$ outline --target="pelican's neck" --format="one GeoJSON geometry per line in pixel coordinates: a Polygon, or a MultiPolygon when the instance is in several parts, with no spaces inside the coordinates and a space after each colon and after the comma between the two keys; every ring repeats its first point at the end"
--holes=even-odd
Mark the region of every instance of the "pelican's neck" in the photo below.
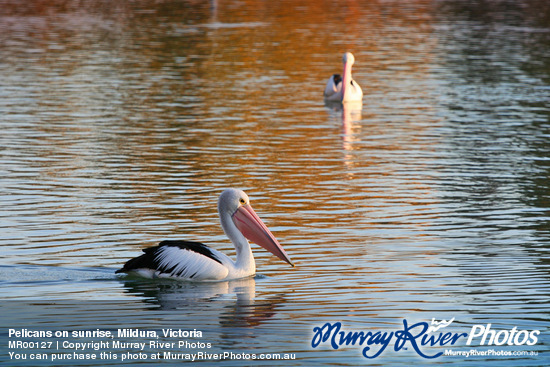
{"type": "Polygon", "coordinates": [[[351,85],[350,84],[352,80],[351,70],[352,68],[352,63],[350,62],[345,62],[344,65],[343,77],[342,82],[342,100],[346,100],[346,91],[350,89],[351,85]]]}
{"type": "Polygon", "coordinates": [[[236,256],[235,267],[240,270],[248,270],[255,274],[255,262],[249,242],[238,229],[234,223],[231,216],[228,212],[219,212],[222,227],[226,235],[231,241],[235,247],[236,251],[236,256]]]}

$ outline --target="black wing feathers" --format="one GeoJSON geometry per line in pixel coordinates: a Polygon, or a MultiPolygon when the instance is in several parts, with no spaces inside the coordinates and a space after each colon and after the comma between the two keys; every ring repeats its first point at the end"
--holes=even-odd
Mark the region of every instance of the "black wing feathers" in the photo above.
{"type": "Polygon", "coordinates": [[[160,249],[167,246],[178,247],[181,249],[195,252],[212,259],[222,264],[221,260],[217,258],[215,254],[204,244],[197,242],[181,240],[164,240],[156,246],[143,249],[144,254],[129,260],[125,264],[122,269],[117,270],[116,273],[126,272],[137,269],[154,269],[166,273],[171,273],[176,269],[177,265],[169,269],[162,265],[157,259],[160,249]]]}
{"type": "Polygon", "coordinates": [[[215,255],[209,247],[199,242],[188,241],[182,240],[165,240],[159,243],[158,247],[165,246],[175,246],[184,249],[196,252],[214,260],[221,264],[222,264],[221,260],[215,255]]]}
{"type": "Polygon", "coordinates": [[[336,86],[340,83],[342,82],[342,78],[340,74],[334,74],[333,77],[333,81],[335,86],[336,86]]]}

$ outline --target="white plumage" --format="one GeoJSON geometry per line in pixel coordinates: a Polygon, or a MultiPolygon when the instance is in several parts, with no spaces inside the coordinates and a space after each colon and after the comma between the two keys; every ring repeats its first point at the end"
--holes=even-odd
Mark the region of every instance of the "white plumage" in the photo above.
{"type": "MultiPolygon", "coordinates": [[[[228,266],[231,262],[230,258],[218,251],[210,250],[219,258],[225,258],[226,266],[214,261],[210,258],[191,250],[170,246],[163,246],[157,254],[157,260],[164,268],[173,269],[172,273],[176,275],[180,278],[192,279],[196,281],[217,280],[226,278],[229,272],[228,266]]],[[[157,276],[161,277],[170,276],[167,273],[158,272],[157,276]]]]}
{"type": "Polygon", "coordinates": [[[362,100],[363,94],[362,90],[358,83],[352,78],[351,72],[355,59],[352,53],[346,52],[343,56],[344,70],[342,75],[338,74],[332,75],[327,82],[324,93],[325,100],[331,102],[354,102],[362,100]]]}
{"type": "Polygon", "coordinates": [[[273,235],[257,215],[250,205],[248,196],[243,191],[234,189],[227,189],[220,196],[218,203],[218,210],[222,227],[225,233],[235,246],[236,250],[236,262],[224,254],[201,243],[188,241],[170,240],[161,242],[158,246],[144,249],[144,254],[128,261],[117,273],[132,273],[149,278],[173,278],[181,280],[200,281],[216,281],[242,278],[254,275],[256,270],[255,262],[250,245],[247,238],[263,247],[284,261],[294,266],[286,253],[273,235]]]}

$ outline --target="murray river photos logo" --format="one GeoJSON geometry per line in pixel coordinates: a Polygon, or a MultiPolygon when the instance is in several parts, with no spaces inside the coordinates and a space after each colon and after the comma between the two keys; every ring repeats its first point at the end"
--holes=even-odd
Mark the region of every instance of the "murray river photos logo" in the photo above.
{"type": "Polygon", "coordinates": [[[327,345],[335,350],[345,346],[353,346],[361,348],[361,353],[365,358],[372,359],[381,355],[388,347],[396,352],[413,349],[420,357],[430,359],[437,358],[444,354],[457,355],[447,351],[430,352],[430,347],[446,347],[462,344],[469,346],[519,346],[526,345],[531,346],[536,344],[538,340],[539,330],[520,330],[516,327],[511,329],[493,330],[491,324],[472,326],[469,332],[452,332],[445,329],[453,323],[454,319],[448,320],[436,321],[432,319],[431,323],[425,322],[409,323],[406,319],[402,320],[403,326],[402,330],[388,331],[373,330],[359,331],[344,331],[340,322],[326,323],[322,326],[313,327],[313,336],[311,342],[312,348],[317,348],[322,345],[327,345]]]}

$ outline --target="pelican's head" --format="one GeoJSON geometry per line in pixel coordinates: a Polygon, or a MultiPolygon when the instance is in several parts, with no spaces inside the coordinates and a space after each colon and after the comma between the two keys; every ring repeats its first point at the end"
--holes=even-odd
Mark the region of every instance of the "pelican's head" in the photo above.
{"type": "Polygon", "coordinates": [[[243,205],[249,204],[249,197],[244,191],[236,189],[230,188],[223,191],[219,198],[218,203],[218,209],[221,214],[222,211],[233,215],[238,208],[243,205]]]}
{"type": "Polygon", "coordinates": [[[343,62],[344,64],[348,64],[353,65],[355,61],[354,55],[350,52],[346,52],[343,56],[343,62]]]}
{"type": "Polygon", "coordinates": [[[250,206],[249,197],[244,191],[236,189],[226,189],[221,194],[218,201],[218,209],[220,216],[229,216],[236,227],[247,239],[259,245],[284,261],[294,266],[287,254],[274,236],[250,206]]]}

